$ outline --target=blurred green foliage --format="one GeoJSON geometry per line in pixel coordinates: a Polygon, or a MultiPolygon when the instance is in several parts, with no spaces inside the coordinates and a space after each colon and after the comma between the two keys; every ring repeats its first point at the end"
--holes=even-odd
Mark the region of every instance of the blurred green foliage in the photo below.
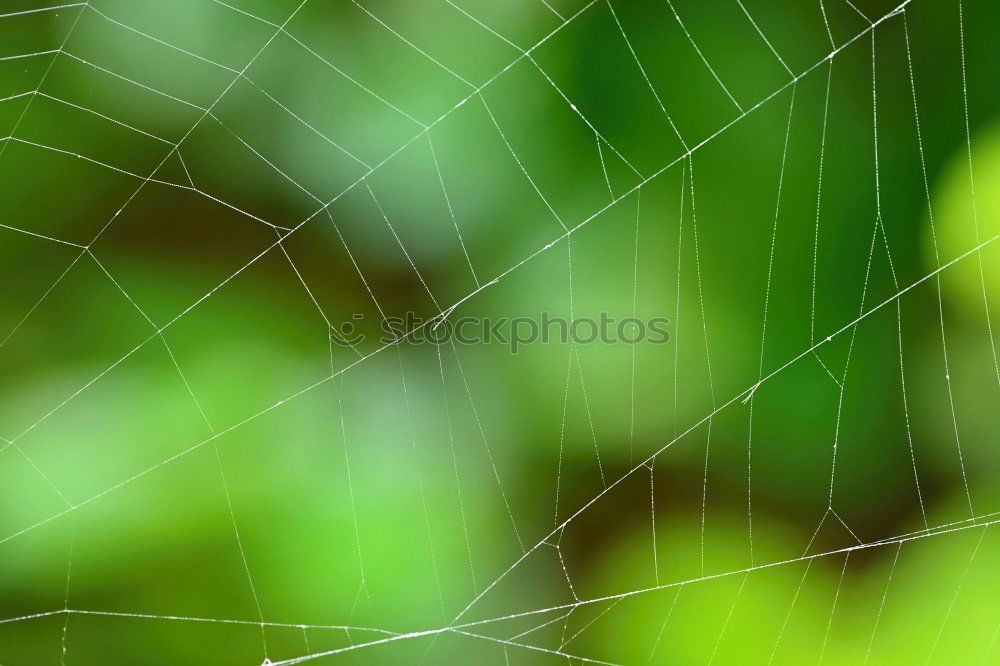
{"type": "Polygon", "coordinates": [[[1000,169],[998,8],[983,0],[958,2],[914,0],[895,15],[896,0],[800,2],[582,2],[578,0],[336,2],[277,0],[96,1],[53,9],[28,0],[0,7],[0,438],[0,626],[0,663],[260,663],[343,649],[326,660],[353,663],[561,663],[567,658],[503,640],[615,663],[988,663],[997,658],[998,536],[990,525],[998,498],[996,320],[988,309],[1000,287],[996,245],[1000,169]],[[669,317],[671,345],[530,345],[514,356],[506,346],[377,345],[382,316],[433,316],[458,303],[461,316],[669,317]],[[356,350],[331,344],[330,329],[349,321],[368,337],[356,350]],[[353,647],[422,629],[433,633],[353,647]]]}

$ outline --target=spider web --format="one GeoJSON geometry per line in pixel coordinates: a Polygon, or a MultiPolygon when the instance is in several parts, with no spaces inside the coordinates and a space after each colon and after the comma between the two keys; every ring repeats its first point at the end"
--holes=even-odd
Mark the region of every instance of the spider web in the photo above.
{"type": "Polygon", "coordinates": [[[998,633],[995,419],[991,418],[1000,378],[990,306],[995,227],[977,207],[977,128],[991,118],[988,76],[989,7],[969,1],[733,3],[579,1],[347,3],[192,0],[166,4],[93,1],[25,4],[0,11],[4,291],[2,450],[3,663],[180,662],[536,663],[991,663],[998,633]],[[536,344],[513,356],[505,345],[410,345],[414,337],[460,316],[536,316],[543,309],[573,322],[601,314],[671,319],[670,345],[536,344]],[[426,318],[390,343],[379,340],[380,323],[412,311],[426,318]],[[963,203],[935,185],[952,152],[963,203]],[[344,321],[366,335],[348,341],[344,321]]]}

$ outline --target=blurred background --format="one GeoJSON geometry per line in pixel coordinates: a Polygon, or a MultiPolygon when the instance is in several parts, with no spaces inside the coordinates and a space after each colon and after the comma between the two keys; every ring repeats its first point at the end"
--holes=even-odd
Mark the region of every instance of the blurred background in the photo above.
{"type": "Polygon", "coordinates": [[[568,663],[1000,663],[1000,528],[991,527],[1000,509],[996,292],[1000,291],[1000,95],[999,10],[987,0],[898,0],[595,2],[580,0],[443,1],[179,0],[173,2],[4,0],[0,6],[0,664],[184,663],[531,664],[568,663]],[[381,344],[379,322],[409,312],[429,318],[458,305],[449,317],[669,318],[670,344],[529,344],[513,355],[508,345],[381,344]],[[348,323],[365,338],[354,347],[335,344],[348,323]]]}

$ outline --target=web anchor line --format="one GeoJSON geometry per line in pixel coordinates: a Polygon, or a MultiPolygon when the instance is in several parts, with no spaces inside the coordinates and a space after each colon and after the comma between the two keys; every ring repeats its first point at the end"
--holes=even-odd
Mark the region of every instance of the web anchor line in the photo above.
{"type": "Polygon", "coordinates": [[[1000,522],[1000,518],[985,520],[978,516],[979,520],[966,520],[964,525],[950,526],[887,538],[819,553],[775,561],[650,587],[585,599],[579,601],[512,613],[505,615],[463,623],[455,623],[442,627],[405,633],[350,646],[311,654],[275,662],[275,666],[289,666],[355,650],[402,640],[439,635],[443,633],[460,631],[475,627],[540,615],[597,604],[612,602],[670,589],[679,590],[698,583],[713,581],[742,575],[745,581],[750,574],[798,563],[806,563],[839,555],[849,556],[853,553],[893,545],[899,548],[904,544],[944,535],[960,533],[972,529],[985,529],[1000,522]]]}

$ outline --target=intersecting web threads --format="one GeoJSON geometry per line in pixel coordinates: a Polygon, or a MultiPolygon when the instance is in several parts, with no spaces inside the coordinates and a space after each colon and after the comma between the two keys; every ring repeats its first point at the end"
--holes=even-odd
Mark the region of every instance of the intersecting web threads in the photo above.
{"type": "Polygon", "coordinates": [[[37,3],[0,10],[0,140],[3,399],[0,404],[1,663],[763,663],[996,663],[1000,658],[996,414],[1000,375],[991,307],[998,279],[995,178],[1000,175],[995,7],[976,0],[819,0],[815,3],[559,0],[322,3],[318,0],[37,3]],[[539,318],[544,312],[576,330],[609,315],[621,320],[669,319],[669,343],[537,342],[416,342],[460,319],[539,318]],[[385,323],[407,322],[386,341],[385,323]]]}

